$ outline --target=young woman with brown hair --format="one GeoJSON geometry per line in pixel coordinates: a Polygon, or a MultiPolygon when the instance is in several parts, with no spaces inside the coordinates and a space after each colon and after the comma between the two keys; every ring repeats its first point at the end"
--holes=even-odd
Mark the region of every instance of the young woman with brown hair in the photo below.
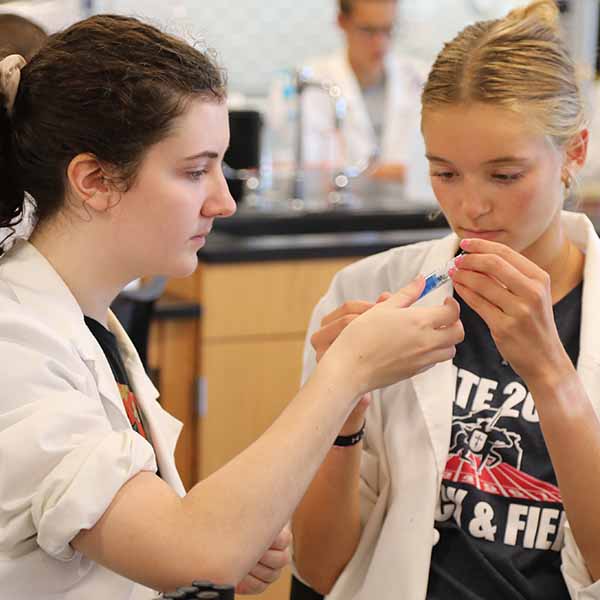
{"type": "Polygon", "coordinates": [[[363,392],[411,375],[451,355],[462,334],[455,301],[420,313],[418,329],[425,338],[417,349],[403,338],[383,347],[379,340],[389,330],[416,331],[411,305],[424,285],[419,279],[349,327],[287,409],[258,441],[220,470],[185,493],[172,456],[181,425],[161,408],[134,348],[108,307],[125,283],[145,275],[187,276],[197,267],[197,255],[216,218],[227,217],[236,210],[220,167],[230,139],[223,75],[210,56],[135,19],[104,15],[85,20],[52,37],[29,63],[14,54],[0,63],[0,182],[0,227],[12,227],[21,219],[26,194],[35,207],[36,226],[29,241],[20,240],[0,257],[0,582],[3,598],[62,600],[123,600],[153,595],[135,582],[164,591],[199,579],[238,584],[238,592],[258,593],[277,577],[287,558],[288,534],[282,531],[342,424],[363,392]]]}

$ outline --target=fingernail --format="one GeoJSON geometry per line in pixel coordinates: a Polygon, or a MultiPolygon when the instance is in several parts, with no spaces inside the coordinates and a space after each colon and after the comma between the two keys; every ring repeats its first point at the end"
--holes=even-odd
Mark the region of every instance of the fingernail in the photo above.
{"type": "Polygon", "coordinates": [[[451,267],[448,272],[448,275],[451,277],[453,277],[457,270],[455,267],[451,267]]]}
{"type": "Polygon", "coordinates": [[[457,267],[461,265],[464,259],[464,256],[460,255],[461,256],[456,257],[454,261],[454,265],[457,266],[457,267]]]}
{"type": "Polygon", "coordinates": [[[464,239],[460,242],[460,246],[461,248],[466,250],[469,246],[471,241],[470,239],[464,239]]]}

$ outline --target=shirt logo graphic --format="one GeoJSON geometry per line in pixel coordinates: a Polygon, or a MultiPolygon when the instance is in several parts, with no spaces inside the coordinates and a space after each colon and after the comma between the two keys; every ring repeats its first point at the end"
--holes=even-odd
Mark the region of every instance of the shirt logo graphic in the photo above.
{"type": "Polygon", "coordinates": [[[549,502],[561,502],[561,496],[558,487],[529,475],[521,471],[523,452],[521,445],[521,436],[497,425],[502,413],[501,407],[488,417],[475,416],[473,412],[461,417],[455,417],[452,424],[451,441],[444,477],[447,482],[457,482],[471,485],[487,493],[512,498],[549,502]]]}

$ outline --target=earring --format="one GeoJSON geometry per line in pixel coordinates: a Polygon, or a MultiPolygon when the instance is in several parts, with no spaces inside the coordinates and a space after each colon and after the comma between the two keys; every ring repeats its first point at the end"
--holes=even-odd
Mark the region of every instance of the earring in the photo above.
{"type": "Polygon", "coordinates": [[[564,186],[566,191],[569,191],[571,187],[573,178],[571,174],[568,170],[567,171],[566,169],[561,178],[561,180],[564,186]]]}

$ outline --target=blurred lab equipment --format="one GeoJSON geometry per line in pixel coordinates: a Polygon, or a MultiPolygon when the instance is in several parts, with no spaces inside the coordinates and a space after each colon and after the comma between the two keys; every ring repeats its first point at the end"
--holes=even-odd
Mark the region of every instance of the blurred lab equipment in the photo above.
{"type": "Polygon", "coordinates": [[[261,150],[261,137],[263,122],[260,112],[256,110],[240,109],[229,109],[230,145],[224,157],[224,164],[223,171],[229,187],[230,192],[236,202],[241,202],[247,190],[257,190],[260,185],[259,179],[261,150]]]}
{"type": "MultiPolygon", "coordinates": [[[[303,133],[304,113],[303,96],[305,91],[310,88],[321,90],[329,97],[333,105],[333,119],[336,142],[342,147],[338,149],[341,157],[346,157],[343,148],[343,139],[341,135],[341,131],[346,115],[346,101],[339,86],[331,82],[315,79],[310,68],[300,68],[295,71],[294,81],[295,85],[295,95],[297,106],[297,111],[294,160],[295,172],[291,194],[292,199],[302,200],[305,194],[304,185],[304,137],[303,133]]],[[[342,167],[341,171],[334,175],[334,185],[339,188],[345,188],[351,175],[347,175],[342,167]]]]}

